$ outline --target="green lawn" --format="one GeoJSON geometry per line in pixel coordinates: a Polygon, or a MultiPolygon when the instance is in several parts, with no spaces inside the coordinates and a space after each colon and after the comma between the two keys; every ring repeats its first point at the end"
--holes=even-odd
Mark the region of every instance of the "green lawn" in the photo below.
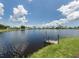
{"type": "Polygon", "coordinates": [[[60,43],[56,45],[54,45],[52,44],[45,47],[34,53],[32,53],[34,54],[30,56],[33,58],[63,58],[61,57],[66,58],[64,57],[68,58],[72,57],[70,58],[75,57],[79,57],[79,37],[66,37],[68,38],[65,37],[60,39],[60,43]]]}

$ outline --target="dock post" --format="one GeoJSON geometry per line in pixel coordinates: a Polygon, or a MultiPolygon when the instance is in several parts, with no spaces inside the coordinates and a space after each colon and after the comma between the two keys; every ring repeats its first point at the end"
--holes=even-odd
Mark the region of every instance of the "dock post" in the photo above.
{"type": "Polygon", "coordinates": [[[58,35],[58,45],[59,43],[59,33],[58,35]]]}

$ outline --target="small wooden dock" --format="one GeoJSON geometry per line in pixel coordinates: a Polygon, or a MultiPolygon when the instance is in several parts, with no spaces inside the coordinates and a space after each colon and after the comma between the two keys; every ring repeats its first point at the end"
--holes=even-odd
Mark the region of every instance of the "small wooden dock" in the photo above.
{"type": "Polygon", "coordinates": [[[48,37],[50,36],[47,36],[47,30],[46,32],[46,38],[44,42],[47,44],[59,44],[59,33],[57,34],[57,38],[56,39],[52,39],[48,37]]]}
{"type": "Polygon", "coordinates": [[[45,43],[56,44],[58,44],[58,41],[56,40],[46,40],[45,43]]]}

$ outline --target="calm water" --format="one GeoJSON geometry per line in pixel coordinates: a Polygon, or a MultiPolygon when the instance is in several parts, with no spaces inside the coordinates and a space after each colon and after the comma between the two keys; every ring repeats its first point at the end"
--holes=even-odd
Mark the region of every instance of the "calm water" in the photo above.
{"type": "Polygon", "coordinates": [[[62,37],[67,36],[65,37],[72,36],[79,36],[79,30],[75,30],[71,29],[73,30],[30,30],[22,31],[10,32],[6,32],[0,33],[0,57],[27,57],[27,55],[29,55],[35,51],[36,51],[41,48],[44,47],[44,41],[48,39],[55,40],[57,40],[58,36],[58,33],[60,37],[62,37]]]}

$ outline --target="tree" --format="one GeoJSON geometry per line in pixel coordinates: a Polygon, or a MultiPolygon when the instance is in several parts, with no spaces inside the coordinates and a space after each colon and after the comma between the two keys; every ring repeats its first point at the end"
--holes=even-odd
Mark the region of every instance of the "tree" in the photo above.
{"type": "Polygon", "coordinates": [[[21,26],[21,29],[24,30],[25,30],[26,27],[25,26],[21,26]]]}
{"type": "Polygon", "coordinates": [[[5,25],[0,24],[0,29],[6,29],[7,27],[8,26],[3,26],[5,25]]]}

